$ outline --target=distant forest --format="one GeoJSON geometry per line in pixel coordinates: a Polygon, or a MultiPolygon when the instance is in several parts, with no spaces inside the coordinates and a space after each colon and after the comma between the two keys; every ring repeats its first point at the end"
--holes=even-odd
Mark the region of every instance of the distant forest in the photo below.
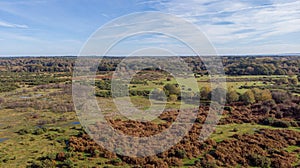
{"type": "MultiPolygon", "coordinates": [[[[296,56],[231,56],[221,57],[224,67],[224,71],[226,75],[233,75],[231,76],[240,75],[295,75],[299,74],[300,68],[300,57],[296,56]]],[[[12,57],[8,58],[2,57],[4,58],[0,58],[0,72],[71,72],[75,64],[76,57],[12,57]]],[[[204,63],[201,61],[200,57],[190,56],[191,57],[185,56],[186,57],[181,57],[189,66],[195,74],[203,75],[207,75],[208,73],[204,63]]],[[[122,60],[125,57],[104,57],[98,67],[98,71],[113,71],[122,60]]],[[[172,57],[168,58],[172,60],[172,57]]]]}

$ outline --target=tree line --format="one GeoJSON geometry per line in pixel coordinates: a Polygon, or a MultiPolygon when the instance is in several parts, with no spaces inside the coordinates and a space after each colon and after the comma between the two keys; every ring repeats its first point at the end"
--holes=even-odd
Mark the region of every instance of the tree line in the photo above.
{"type": "MultiPolygon", "coordinates": [[[[230,56],[225,57],[220,57],[224,67],[224,72],[228,75],[294,75],[299,74],[300,61],[299,57],[293,56],[250,56],[240,57],[230,56]]],[[[72,72],[74,65],[75,65],[76,57],[16,57],[12,58],[0,58],[0,71],[15,72],[72,72]]],[[[214,61],[213,57],[210,61],[208,58],[204,64],[200,57],[189,56],[191,57],[184,56],[186,57],[181,57],[188,65],[194,73],[201,75],[208,74],[206,64],[214,65],[214,61]]],[[[107,71],[114,71],[119,64],[126,57],[104,57],[99,63],[99,65],[95,67],[91,67],[91,70],[96,70],[100,72],[107,71]]],[[[137,68],[136,61],[132,60],[130,63],[125,69],[127,68],[133,69],[137,68]]],[[[173,56],[168,58],[164,58],[168,61],[162,61],[171,63],[167,66],[172,66],[173,56]]],[[[98,59],[91,57],[87,60],[91,62],[97,61],[98,59]]],[[[162,62],[161,65],[156,65],[159,67],[163,67],[165,66],[162,62]]],[[[128,58],[133,59],[135,58],[128,58]]]]}

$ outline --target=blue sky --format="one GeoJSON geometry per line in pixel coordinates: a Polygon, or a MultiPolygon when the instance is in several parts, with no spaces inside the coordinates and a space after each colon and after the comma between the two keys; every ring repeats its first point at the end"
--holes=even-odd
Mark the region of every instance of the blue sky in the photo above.
{"type": "MultiPolygon", "coordinates": [[[[267,54],[290,53],[300,53],[300,0],[294,0],[188,0],[184,1],[180,0],[150,0],[148,1],[136,0],[27,0],[0,0],[0,56],[21,56],[68,55],[77,55],[83,45],[90,35],[97,30],[100,26],[121,16],[135,12],[152,11],[158,11],[173,14],[183,18],[195,24],[203,31],[214,46],[219,54],[267,54]]],[[[158,47],[162,48],[166,45],[174,45],[174,49],[180,50],[172,40],[168,40],[154,36],[151,38],[145,37],[130,38],[119,47],[116,47],[116,54],[122,54],[122,51],[129,48],[133,48],[137,45],[151,47],[158,47]]],[[[183,50],[177,53],[188,54],[183,50]]]]}

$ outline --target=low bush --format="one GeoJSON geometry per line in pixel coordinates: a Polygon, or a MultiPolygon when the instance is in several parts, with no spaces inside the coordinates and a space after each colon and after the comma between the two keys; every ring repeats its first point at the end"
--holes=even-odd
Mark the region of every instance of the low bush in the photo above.
{"type": "Polygon", "coordinates": [[[233,108],[229,106],[225,106],[224,109],[225,110],[231,112],[232,112],[233,108]]]}
{"type": "Polygon", "coordinates": [[[32,134],[36,135],[40,135],[45,133],[47,130],[46,128],[42,128],[38,127],[39,128],[35,128],[32,133],[32,134]]]}
{"type": "Polygon", "coordinates": [[[275,120],[273,124],[271,125],[275,127],[287,128],[291,126],[290,122],[286,121],[279,120],[275,120]]]}
{"type": "Polygon", "coordinates": [[[259,155],[257,154],[250,154],[247,159],[248,159],[249,165],[257,167],[265,168],[269,168],[271,165],[271,161],[268,157],[259,155]]]}
{"type": "Polygon", "coordinates": [[[18,134],[23,135],[28,134],[33,132],[31,131],[33,130],[24,128],[22,129],[21,129],[17,132],[18,134]]]}

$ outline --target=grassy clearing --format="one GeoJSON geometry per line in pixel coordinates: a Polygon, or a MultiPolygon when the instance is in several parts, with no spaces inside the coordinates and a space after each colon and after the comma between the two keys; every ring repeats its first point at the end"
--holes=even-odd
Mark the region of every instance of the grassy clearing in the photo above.
{"type": "MultiPolygon", "coordinates": [[[[226,139],[231,139],[231,136],[235,134],[252,134],[256,131],[262,129],[287,129],[285,128],[278,128],[270,126],[261,125],[255,124],[246,123],[242,124],[235,124],[219,125],[216,127],[216,131],[209,137],[217,142],[218,142],[222,141],[226,139]]],[[[298,128],[296,128],[290,127],[292,128],[288,128],[288,129],[296,131],[300,131],[298,128]]]]}
{"type": "MultiPolygon", "coordinates": [[[[49,130],[39,135],[35,135],[30,133],[24,135],[20,135],[16,133],[10,135],[9,139],[1,143],[0,148],[0,153],[3,154],[0,158],[3,163],[5,163],[5,166],[18,167],[24,167],[28,163],[34,160],[36,160],[40,157],[44,156],[49,153],[57,153],[62,151],[65,146],[65,141],[72,135],[76,135],[78,132],[78,130],[73,128],[75,126],[67,126],[65,127],[57,127],[53,128],[49,127],[49,130]]],[[[35,127],[31,127],[32,130],[36,129],[35,127]]]]}
{"type": "Polygon", "coordinates": [[[300,149],[300,147],[298,146],[290,146],[286,148],[286,151],[290,152],[294,152],[295,150],[300,149]]]}
{"type": "MultiPolygon", "coordinates": [[[[290,153],[291,153],[297,150],[300,150],[300,147],[298,146],[290,146],[284,149],[286,150],[286,151],[290,153]]],[[[298,162],[294,163],[293,166],[296,166],[300,164],[300,153],[296,153],[298,160],[298,162]]]]}
{"type": "MultiPolygon", "coordinates": [[[[195,92],[199,91],[203,87],[211,87],[211,83],[207,81],[212,77],[208,76],[201,76],[203,77],[196,78],[196,83],[197,81],[198,85],[191,85],[195,80],[195,78],[176,78],[178,79],[171,78],[168,82],[166,79],[162,78],[158,80],[148,81],[148,85],[140,84],[132,84],[130,85],[130,89],[135,90],[148,90],[150,91],[155,88],[159,88],[162,89],[165,84],[173,84],[178,83],[182,86],[183,85],[187,87],[183,88],[186,89],[190,88],[195,92]],[[158,85],[158,83],[162,83],[162,85],[158,85]]],[[[261,81],[243,81],[233,82],[227,81],[226,84],[228,89],[233,89],[237,91],[238,93],[242,94],[248,89],[240,89],[241,86],[260,86],[269,85],[270,83],[271,82],[264,83],[261,81]]],[[[289,76],[283,75],[274,75],[270,76],[258,75],[257,76],[253,75],[245,75],[241,76],[226,76],[226,79],[247,79],[252,79],[267,78],[275,79],[282,78],[286,78],[289,76]]]]}
{"type": "Polygon", "coordinates": [[[187,168],[194,165],[195,161],[200,159],[198,158],[194,158],[190,159],[186,158],[184,159],[183,160],[183,166],[181,167],[186,168],[187,168]]]}
{"type": "MultiPolygon", "coordinates": [[[[160,109],[193,109],[198,107],[198,106],[191,104],[187,104],[183,102],[178,101],[165,103],[161,101],[154,100],[153,99],[151,103],[146,97],[140,96],[130,96],[130,100],[129,101],[133,104],[132,108],[135,108],[144,111],[151,109],[152,110],[158,109],[159,111],[163,111],[160,109]]],[[[114,101],[121,101],[127,100],[123,98],[115,98],[117,99],[107,98],[97,97],[97,100],[102,113],[109,117],[116,118],[123,120],[127,120],[127,118],[126,117],[121,115],[119,111],[130,106],[127,102],[124,106],[121,105],[118,109],[114,103],[114,101]]],[[[99,118],[93,116],[93,114],[90,114],[92,116],[85,116],[90,119],[89,120],[90,124],[92,124],[100,120],[99,119],[99,118]]],[[[154,123],[158,123],[165,122],[157,118],[153,120],[154,123]]],[[[144,117],[142,116],[138,116],[138,113],[137,116],[132,116],[139,118],[144,117]]],[[[127,111],[129,110],[124,110],[127,111]]]]}

